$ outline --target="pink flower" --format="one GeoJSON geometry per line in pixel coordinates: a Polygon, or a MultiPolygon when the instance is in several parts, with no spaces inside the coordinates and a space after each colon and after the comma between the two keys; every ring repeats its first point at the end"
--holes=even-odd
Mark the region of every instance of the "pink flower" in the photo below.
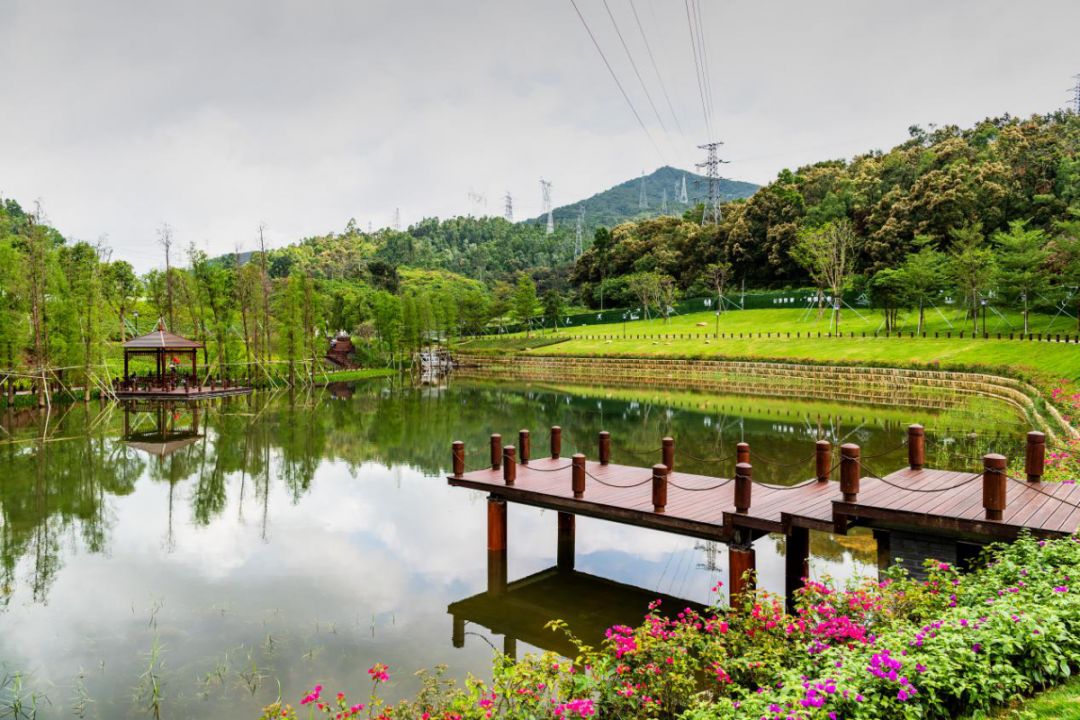
{"type": "Polygon", "coordinates": [[[368,673],[369,675],[375,683],[383,683],[389,681],[388,666],[381,663],[376,663],[373,667],[369,668],[368,673]]]}

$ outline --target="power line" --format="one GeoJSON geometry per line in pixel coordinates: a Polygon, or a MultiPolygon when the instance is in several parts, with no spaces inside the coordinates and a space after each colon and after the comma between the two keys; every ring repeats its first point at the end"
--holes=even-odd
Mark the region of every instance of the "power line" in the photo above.
{"type": "Polygon", "coordinates": [[[666,134],[667,130],[654,103],[634,60],[631,52],[618,26],[607,0],[602,0],[605,9],[610,19],[621,44],[627,56],[634,73],[640,84],[647,100],[651,107],[662,130],[666,134]]]}
{"type": "Polygon", "coordinates": [[[702,75],[701,65],[698,54],[696,35],[690,7],[690,0],[684,0],[690,36],[692,54],[694,62],[697,81],[706,130],[707,134],[711,136],[711,121],[705,99],[705,93],[702,75]]]}
{"type": "Polygon", "coordinates": [[[661,74],[647,38],[643,25],[641,22],[633,0],[629,0],[630,6],[655,74],[659,83],[670,113],[680,135],[683,136],[683,131],[677,115],[674,110],[673,106],[661,74]]]}
{"type": "Polygon", "coordinates": [[[704,81],[706,92],[706,99],[708,104],[710,117],[715,106],[713,101],[710,64],[708,58],[708,45],[707,36],[704,30],[701,5],[697,0],[690,0],[694,4],[697,21],[697,28],[699,39],[699,48],[701,55],[704,81]]]}
{"type": "Polygon", "coordinates": [[[569,0],[583,26],[601,57],[608,71],[644,133],[645,133],[659,156],[663,159],[663,154],[644,123],[618,78],[603,51],[576,4],[575,0],[569,0]]]}

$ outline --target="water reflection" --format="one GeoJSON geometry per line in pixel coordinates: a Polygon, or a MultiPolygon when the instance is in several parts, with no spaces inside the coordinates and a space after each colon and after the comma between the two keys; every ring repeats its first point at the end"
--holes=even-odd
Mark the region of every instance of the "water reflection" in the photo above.
{"type": "MultiPolygon", "coordinates": [[[[975,400],[934,409],[862,408],[836,404],[620,389],[525,387],[473,382],[420,390],[383,381],[305,394],[259,394],[188,405],[77,404],[50,414],[8,412],[0,439],[0,672],[31,672],[30,685],[48,690],[50,704],[41,717],[67,716],[77,677],[94,700],[86,717],[139,717],[145,713],[130,698],[155,640],[164,648],[166,715],[211,718],[246,717],[281,691],[292,698],[316,680],[330,687],[365,688],[367,667],[380,660],[400,669],[390,694],[412,690],[411,670],[446,662],[457,677],[487,671],[491,648],[477,640],[455,650],[447,607],[486,594],[484,497],[445,485],[451,440],[465,440],[470,466],[484,459],[488,434],[532,427],[539,446],[550,424],[564,427],[564,451],[593,453],[598,430],[612,432],[614,462],[651,465],[661,435],[674,435],[686,471],[720,473],[725,469],[706,459],[727,456],[738,441],[748,440],[760,455],[790,464],[809,454],[816,437],[856,440],[886,468],[903,463],[902,427],[917,420],[927,426],[930,463],[963,467],[984,451],[1015,451],[1024,425],[1000,404],[975,400]],[[253,690],[243,678],[260,677],[253,690]]],[[[710,586],[727,575],[723,546],[579,517],[573,579],[557,578],[534,614],[565,617],[582,637],[594,637],[608,619],[591,612],[611,608],[622,622],[632,622],[642,599],[660,594],[708,603],[710,586]]],[[[530,578],[558,562],[555,513],[515,506],[509,515],[509,578],[530,578]]],[[[835,538],[814,534],[812,573],[849,576],[873,567],[873,542],[866,534],[835,538]]],[[[764,588],[782,589],[782,543],[765,537],[758,542],[758,565],[764,588]]],[[[476,607],[467,617],[485,637],[502,627],[476,607]]],[[[507,629],[525,645],[548,642],[535,627],[507,629]]],[[[792,471],[763,465],[754,472],[767,481],[790,481],[792,471]]]]}

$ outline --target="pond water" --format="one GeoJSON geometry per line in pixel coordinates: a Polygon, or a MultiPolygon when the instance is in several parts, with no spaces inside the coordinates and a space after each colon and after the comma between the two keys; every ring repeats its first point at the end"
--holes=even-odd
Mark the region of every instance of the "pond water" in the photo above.
{"type": "MultiPolygon", "coordinates": [[[[756,452],[755,477],[773,483],[807,478],[814,440],[855,441],[883,472],[900,467],[907,457],[900,444],[910,421],[926,425],[929,465],[968,469],[984,451],[1017,452],[1026,425],[1012,410],[992,400],[971,398],[934,408],[878,407],[631,389],[532,386],[460,381],[441,388],[413,388],[395,380],[336,386],[298,395],[260,393],[193,406],[91,404],[4,415],[0,454],[0,665],[0,717],[4,716],[18,673],[23,694],[39,693],[39,717],[155,717],[149,674],[161,683],[157,709],[164,718],[252,718],[279,694],[293,703],[315,682],[360,696],[369,686],[366,669],[379,660],[392,666],[391,699],[416,689],[415,670],[445,663],[451,676],[487,675],[493,649],[506,647],[504,632],[517,639],[517,651],[566,646],[538,625],[544,617],[569,619],[577,633],[593,639],[608,623],[638,621],[648,599],[662,594],[705,604],[716,581],[728,579],[723,545],[579,517],[575,575],[561,580],[546,572],[556,561],[556,513],[513,505],[509,512],[509,579],[535,576],[514,606],[486,595],[485,496],[446,485],[451,440],[465,440],[470,468],[483,464],[488,434],[532,428],[535,452],[546,446],[547,426],[564,427],[564,451],[595,454],[593,438],[602,429],[612,432],[614,462],[646,466],[658,461],[659,437],[676,436],[680,466],[687,471],[727,475],[734,444],[745,439],[756,452]]],[[[843,537],[812,535],[812,575],[844,578],[874,573],[875,546],[867,532],[843,537]]],[[[782,591],[783,542],[766,536],[756,543],[761,586],[782,591]]]]}

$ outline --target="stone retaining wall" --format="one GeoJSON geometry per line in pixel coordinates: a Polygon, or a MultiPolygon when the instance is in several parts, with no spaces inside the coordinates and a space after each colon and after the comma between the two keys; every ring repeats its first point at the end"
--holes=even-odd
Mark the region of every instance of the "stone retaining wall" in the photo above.
{"type": "Polygon", "coordinates": [[[599,358],[556,356],[501,356],[461,355],[457,360],[460,374],[488,377],[510,377],[557,382],[580,381],[626,384],[661,384],[665,389],[690,388],[782,397],[793,396],[876,404],[950,407],[966,396],[988,396],[1006,403],[1049,432],[1065,432],[1076,437],[1076,433],[1052,406],[1040,401],[1038,391],[1021,381],[989,374],[911,369],[716,360],[685,360],[630,358],[599,358]]]}

